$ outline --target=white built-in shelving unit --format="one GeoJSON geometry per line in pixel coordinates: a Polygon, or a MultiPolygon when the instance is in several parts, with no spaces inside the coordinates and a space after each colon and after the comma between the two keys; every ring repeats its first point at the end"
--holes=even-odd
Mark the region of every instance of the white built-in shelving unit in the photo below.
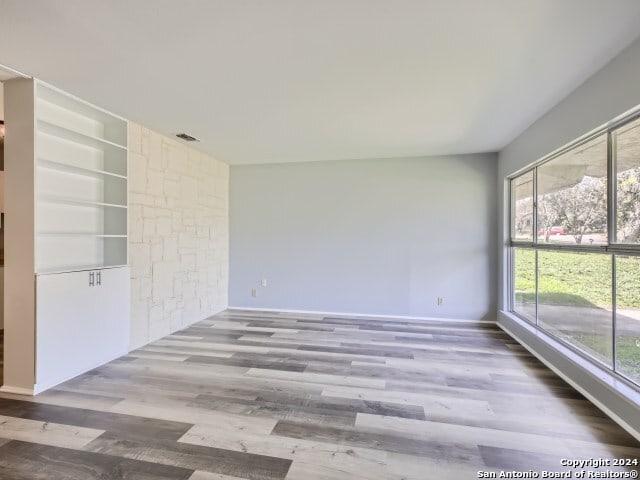
{"type": "Polygon", "coordinates": [[[36,269],[39,274],[127,265],[127,122],[44,84],[37,84],[36,96],[36,269]]]}
{"type": "Polygon", "coordinates": [[[6,310],[4,380],[1,390],[14,393],[37,393],[127,353],[129,344],[130,314],[130,269],[128,265],[127,121],[44,83],[30,78],[18,78],[5,83],[5,122],[12,134],[5,139],[5,169],[8,180],[6,192],[5,273],[12,280],[6,287],[8,303],[6,310]]]}

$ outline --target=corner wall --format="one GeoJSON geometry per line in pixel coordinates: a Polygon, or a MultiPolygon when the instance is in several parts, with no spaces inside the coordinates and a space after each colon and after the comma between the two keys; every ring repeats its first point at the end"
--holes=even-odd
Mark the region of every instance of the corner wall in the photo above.
{"type": "Polygon", "coordinates": [[[500,189],[498,204],[500,230],[499,235],[498,257],[499,261],[498,306],[501,311],[498,317],[500,326],[517,337],[522,344],[580,391],[632,434],[640,439],[640,423],[637,414],[639,404],[637,390],[627,387],[611,373],[590,369],[585,363],[571,358],[550,345],[558,343],[548,339],[546,335],[527,326],[525,322],[504,311],[508,309],[508,288],[505,267],[508,261],[509,215],[508,187],[506,176],[514,173],[573,140],[583,135],[640,104],[640,39],[634,42],[550,111],[542,117],[499,153],[498,172],[498,185],[500,189]],[[636,392],[628,395],[624,391],[636,392]]]}
{"type": "Polygon", "coordinates": [[[544,156],[622,114],[640,103],[640,40],[639,38],[551,110],[532,125],[513,141],[499,152],[498,169],[498,184],[500,191],[498,202],[500,232],[499,259],[499,308],[503,309],[508,304],[504,267],[506,263],[506,246],[509,239],[509,229],[507,188],[506,177],[535,162],[544,156]]]}
{"type": "Polygon", "coordinates": [[[495,320],[496,154],[475,154],[458,156],[361,160],[240,166],[231,166],[231,255],[230,306],[367,314],[479,319],[484,318],[495,320]],[[444,305],[437,306],[438,296],[444,297],[444,305]],[[268,287],[261,287],[261,279],[266,279],[268,287]],[[250,295],[255,287],[258,297],[250,295]]]}
{"type": "Polygon", "coordinates": [[[229,225],[229,167],[224,163],[134,123],[129,123],[129,258],[132,275],[131,285],[132,291],[131,350],[139,347],[225,309],[228,301],[229,225]]]}
{"type": "Polygon", "coordinates": [[[34,111],[35,85],[33,79],[17,78],[4,83],[6,127],[14,133],[5,137],[5,175],[12,180],[5,183],[5,261],[4,272],[6,281],[4,287],[5,336],[4,355],[4,383],[2,390],[9,393],[32,394],[35,382],[35,349],[36,327],[35,292],[35,192],[34,188],[35,168],[35,134],[34,111]]]}

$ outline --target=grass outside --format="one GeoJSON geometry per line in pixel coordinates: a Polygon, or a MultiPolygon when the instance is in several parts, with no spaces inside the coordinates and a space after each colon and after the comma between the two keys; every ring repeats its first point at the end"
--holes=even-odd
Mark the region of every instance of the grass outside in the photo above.
{"type": "MultiPolygon", "coordinates": [[[[640,383],[640,349],[636,342],[640,336],[640,330],[637,337],[626,335],[618,335],[616,342],[616,361],[617,371],[632,379],[634,379],[636,383],[640,383]]],[[[605,335],[599,335],[592,333],[571,334],[570,338],[564,339],[584,350],[584,346],[591,350],[591,354],[600,360],[607,364],[611,364],[611,341],[609,337],[605,335]]]]}
{"type": "MultiPolygon", "coordinates": [[[[581,253],[540,251],[540,260],[541,272],[539,282],[541,304],[556,305],[611,308],[611,273],[612,269],[611,256],[606,254],[585,254],[581,253]]],[[[617,308],[628,309],[640,309],[640,258],[618,256],[616,260],[617,278],[617,308]]],[[[515,267],[517,271],[515,288],[523,302],[535,302],[535,251],[531,249],[516,249],[515,267]]]]}
{"type": "Polygon", "coordinates": [[[640,347],[639,343],[640,334],[636,337],[624,335],[619,335],[616,341],[616,353],[617,371],[623,374],[638,383],[640,383],[640,347]]]}
{"type": "MultiPolygon", "coordinates": [[[[598,308],[612,309],[612,288],[611,281],[612,265],[611,256],[607,254],[593,254],[566,252],[540,251],[538,260],[540,269],[539,286],[539,301],[541,305],[553,305],[571,307],[598,308]]],[[[640,258],[617,256],[616,261],[617,285],[617,309],[640,309],[640,258]]],[[[640,384],[640,322],[625,323],[626,329],[619,329],[616,341],[616,355],[617,369],[640,384]]],[[[515,265],[516,277],[515,282],[516,302],[522,304],[535,304],[535,250],[518,248],[515,253],[515,265]]],[[[610,335],[589,331],[572,331],[562,332],[566,340],[602,359],[611,355],[610,335]]]]}

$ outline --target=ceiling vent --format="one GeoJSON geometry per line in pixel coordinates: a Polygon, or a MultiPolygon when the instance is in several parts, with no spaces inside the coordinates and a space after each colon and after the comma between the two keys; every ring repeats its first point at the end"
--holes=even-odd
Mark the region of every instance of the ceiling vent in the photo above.
{"type": "Polygon", "coordinates": [[[185,141],[190,142],[196,142],[200,141],[196,138],[192,136],[185,133],[176,134],[177,137],[185,141]]]}

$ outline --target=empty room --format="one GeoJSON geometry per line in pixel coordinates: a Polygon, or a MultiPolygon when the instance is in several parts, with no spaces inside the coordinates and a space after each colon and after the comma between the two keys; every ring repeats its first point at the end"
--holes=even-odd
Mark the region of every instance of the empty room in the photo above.
{"type": "Polygon", "coordinates": [[[635,0],[0,0],[0,480],[458,480],[484,478],[638,478],[640,455],[640,3],[635,0]]]}

